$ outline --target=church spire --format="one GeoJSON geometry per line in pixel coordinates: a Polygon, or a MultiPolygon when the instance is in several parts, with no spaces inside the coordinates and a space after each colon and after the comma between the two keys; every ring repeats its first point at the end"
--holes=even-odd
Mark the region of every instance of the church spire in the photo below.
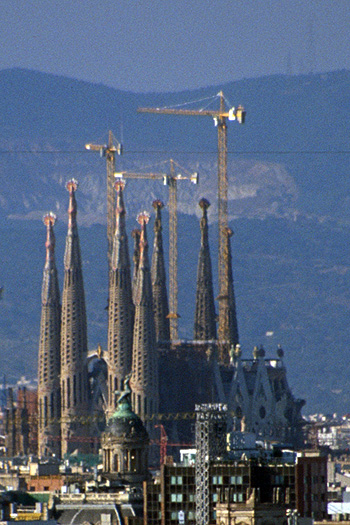
{"type": "Polygon", "coordinates": [[[221,319],[221,324],[219,324],[220,360],[223,363],[229,363],[229,351],[232,345],[235,347],[239,342],[237,317],[236,312],[236,306],[234,290],[234,283],[232,269],[231,238],[233,235],[233,231],[227,227],[225,231],[225,261],[226,283],[226,291],[224,296],[218,298],[219,300],[219,309],[223,313],[219,315],[219,322],[221,319]]]}
{"type": "Polygon", "coordinates": [[[164,258],[162,234],[161,209],[165,206],[160,200],[155,200],[152,204],[156,214],[154,225],[154,242],[152,260],[152,271],[151,269],[152,281],[153,304],[155,321],[156,339],[158,341],[170,341],[170,325],[168,316],[169,312],[167,291],[166,286],[166,278],[164,258]]]}
{"type": "Polygon", "coordinates": [[[133,262],[133,267],[132,286],[133,300],[135,303],[135,297],[137,280],[137,276],[139,263],[139,259],[140,253],[139,254],[140,242],[140,234],[141,234],[140,230],[136,228],[132,232],[132,236],[134,240],[133,262]]]}
{"type": "Polygon", "coordinates": [[[38,437],[38,449],[39,457],[54,455],[60,458],[60,427],[59,423],[60,415],[60,319],[61,312],[60,305],[60,297],[57,272],[55,260],[55,246],[54,225],[57,218],[52,212],[44,216],[43,221],[46,227],[46,259],[43,274],[42,297],[38,368],[38,400],[39,414],[38,437]]]}
{"type": "Polygon", "coordinates": [[[140,256],[136,290],[135,295],[135,314],[133,348],[132,381],[133,393],[133,406],[136,413],[144,420],[145,418],[158,413],[159,396],[158,391],[158,365],[155,332],[153,308],[151,276],[148,255],[148,247],[146,227],[149,220],[149,215],[146,211],[138,215],[138,221],[141,226],[140,245],[140,256]]]}
{"type": "Polygon", "coordinates": [[[216,320],[212,276],[212,271],[208,235],[208,224],[207,211],[210,205],[206,199],[202,198],[199,203],[203,213],[200,223],[201,235],[201,243],[198,262],[197,279],[197,286],[195,312],[194,335],[194,340],[212,340],[216,339],[216,320]]]}
{"type": "Polygon", "coordinates": [[[67,189],[69,193],[68,226],[64,259],[64,281],[62,301],[61,332],[61,410],[62,456],[77,449],[88,450],[88,445],[80,439],[86,432],[84,425],[87,414],[88,406],[87,350],[87,329],[85,299],[79,239],[76,217],[77,209],[75,193],[79,184],[73,179],[67,183],[67,189]]]}
{"type": "Polygon", "coordinates": [[[118,180],[115,185],[117,195],[116,214],[116,225],[113,243],[109,283],[108,328],[108,389],[109,393],[108,400],[108,412],[110,416],[116,409],[116,399],[115,392],[121,390],[125,376],[131,372],[133,329],[134,308],[132,298],[130,266],[125,220],[126,215],[123,198],[123,193],[126,181],[118,180]]]}

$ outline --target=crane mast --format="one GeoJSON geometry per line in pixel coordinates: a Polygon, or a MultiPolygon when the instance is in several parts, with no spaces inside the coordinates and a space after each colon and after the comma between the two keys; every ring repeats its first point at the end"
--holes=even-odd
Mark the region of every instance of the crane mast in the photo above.
{"type": "Polygon", "coordinates": [[[178,268],[177,264],[178,258],[178,240],[177,217],[177,185],[180,180],[189,180],[194,184],[198,184],[198,174],[194,173],[187,176],[175,173],[175,167],[177,164],[174,160],[170,159],[170,174],[153,172],[147,173],[124,172],[115,173],[114,176],[120,178],[162,180],[164,184],[168,186],[169,190],[169,200],[168,204],[169,212],[169,307],[170,335],[172,341],[178,340],[178,318],[180,317],[178,313],[178,268]]]}
{"type": "Polygon", "coordinates": [[[89,143],[85,145],[85,149],[92,151],[99,151],[101,157],[106,157],[107,175],[107,248],[108,264],[110,269],[113,246],[113,241],[115,226],[115,196],[114,183],[115,181],[114,174],[116,170],[116,155],[122,155],[122,145],[117,141],[117,145],[114,144],[114,139],[112,131],[109,131],[108,136],[108,143],[103,145],[99,144],[93,144],[89,143]]]}
{"type": "Polygon", "coordinates": [[[116,162],[115,157],[116,149],[113,143],[113,135],[111,131],[109,131],[108,139],[108,143],[107,147],[105,151],[107,170],[107,240],[108,246],[107,250],[109,267],[110,267],[111,260],[113,247],[113,241],[115,226],[116,219],[115,212],[115,198],[114,179],[114,175],[116,168],[116,162]]]}
{"type": "Polygon", "coordinates": [[[169,310],[170,332],[171,340],[178,340],[178,320],[179,316],[178,311],[178,283],[177,272],[178,250],[177,214],[177,181],[175,174],[174,162],[171,159],[170,164],[169,195],[169,292],[169,310]]]}
{"type": "Polygon", "coordinates": [[[196,116],[209,116],[213,118],[218,130],[218,212],[219,234],[218,270],[219,280],[219,319],[218,336],[219,342],[224,345],[233,343],[230,341],[227,318],[228,294],[228,271],[227,264],[228,258],[226,241],[228,225],[228,206],[227,208],[228,194],[227,157],[227,118],[230,120],[236,120],[242,125],[245,120],[245,109],[240,105],[236,108],[231,108],[226,111],[224,94],[221,90],[218,95],[220,100],[220,105],[219,110],[198,109],[200,110],[165,108],[139,108],[137,112],[173,115],[196,116]]]}
{"type": "MultiPolygon", "coordinates": [[[[217,125],[218,129],[218,215],[219,237],[218,271],[219,283],[219,297],[218,334],[219,342],[224,343],[229,340],[229,334],[227,314],[228,298],[227,261],[226,244],[225,239],[228,226],[228,187],[227,164],[227,126],[225,117],[218,117],[217,125]]],[[[222,95],[220,98],[220,114],[224,114],[224,99],[222,95]]]]}

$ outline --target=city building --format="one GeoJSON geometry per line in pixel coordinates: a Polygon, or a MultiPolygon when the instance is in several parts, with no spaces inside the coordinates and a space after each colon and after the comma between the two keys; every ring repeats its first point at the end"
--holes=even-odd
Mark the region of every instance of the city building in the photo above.
{"type": "MultiPolygon", "coordinates": [[[[298,456],[295,461],[284,462],[282,458],[275,457],[235,461],[212,461],[209,466],[209,515],[210,523],[256,523],[269,522],[282,525],[286,522],[286,513],[288,509],[296,509],[300,517],[324,520],[327,516],[327,484],[325,480],[327,460],[324,455],[298,456]],[[307,482],[303,481],[306,475],[307,482]]],[[[162,466],[159,476],[144,483],[144,501],[145,523],[152,525],[166,525],[179,522],[179,516],[183,515],[186,524],[196,524],[196,477],[195,466],[188,465],[185,460],[182,464],[162,466]]]]}

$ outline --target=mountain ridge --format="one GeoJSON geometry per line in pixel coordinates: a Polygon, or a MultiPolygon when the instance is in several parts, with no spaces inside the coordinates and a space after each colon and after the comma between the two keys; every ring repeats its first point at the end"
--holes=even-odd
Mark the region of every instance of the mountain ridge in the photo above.
{"type": "MultiPolygon", "coordinates": [[[[350,399],[349,368],[344,358],[349,341],[348,320],[350,309],[350,180],[348,173],[350,122],[350,72],[341,72],[293,77],[278,75],[229,83],[221,87],[228,99],[244,105],[247,111],[246,124],[229,123],[228,142],[229,218],[235,233],[232,246],[239,329],[244,357],[250,357],[253,345],[265,344],[269,358],[279,343],[284,347],[290,382],[296,395],[307,399],[306,410],[347,411],[350,399]]],[[[216,290],[217,223],[217,132],[211,120],[137,114],[137,107],[179,104],[186,98],[203,98],[218,91],[217,86],[182,92],[143,95],[115,90],[107,86],[24,70],[1,70],[0,75],[0,254],[0,284],[6,287],[1,303],[0,334],[2,342],[1,360],[3,370],[12,380],[23,372],[32,377],[36,375],[40,312],[40,297],[45,237],[44,227],[39,221],[44,213],[51,210],[57,213],[57,259],[61,277],[68,199],[64,184],[73,176],[79,183],[77,198],[88,312],[90,349],[106,340],[107,265],[105,256],[106,178],[105,159],[84,150],[85,142],[105,142],[110,128],[124,144],[124,155],[117,158],[117,171],[164,171],[171,155],[187,172],[199,171],[199,186],[193,186],[187,181],[179,182],[179,293],[181,337],[192,338],[192,330],[197,257],[199,247],[198,200],[204,196],[212,203],[209,210],[211,249],[216,290]],[[117,135],[123,123],[123,137],[117,135]],[[19,363],[13,364],[14,352],[19,363]]],[[[128,180],[125,193],[129,233],[136,225],[136,215],[142,209],[152,210],[151,201],[159,197],[167,204],[167,188],[155,181],[144,182],[128,180]]],[[[164,218],[165,246],[168,241],[168,216],[165,207],[164,218]]]]}

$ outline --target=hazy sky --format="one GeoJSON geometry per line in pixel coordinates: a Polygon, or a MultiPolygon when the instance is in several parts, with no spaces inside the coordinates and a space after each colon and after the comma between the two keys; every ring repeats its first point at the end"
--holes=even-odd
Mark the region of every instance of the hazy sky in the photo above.
{"type": "Polygon", "coordinates": [[[301,73],[350,69],[350,0],[69,0],[0,0],[0,68],[23,67],[105,84],[121,89],[138,92],[155,91],[171,91],[195,88],[274,73],[301,73]]]}

